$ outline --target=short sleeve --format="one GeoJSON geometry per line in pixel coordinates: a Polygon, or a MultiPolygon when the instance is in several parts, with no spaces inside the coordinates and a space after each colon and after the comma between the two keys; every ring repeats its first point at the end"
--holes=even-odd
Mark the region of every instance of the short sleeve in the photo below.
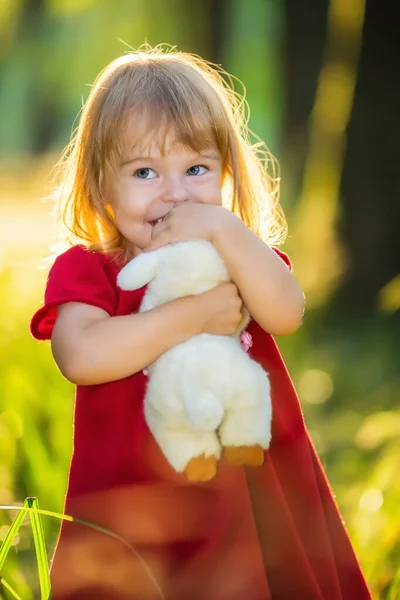
{"type": "Polygon", "coordinates": [[[272,248],[279,257],[285,262],[291,272],[293,270],[292,265],[292,263],[288,255],[281,250],[276,247],[272,247],[272,248]]]}
{"type": "Polygon", "coordinates": [[[39,340],[50,339],[57,316],[57,307],[68,302],[81,302],[101,308],[112,315],[115,309],[116,301],[116,292],[115,287],[104,268],[104,256],[98,253],[90,252],[82,246],[74,246],[57,257],[48,275],[45,293],[44,304],[34,315],[31,321],[30,328],[32,336],[39,340]]]}

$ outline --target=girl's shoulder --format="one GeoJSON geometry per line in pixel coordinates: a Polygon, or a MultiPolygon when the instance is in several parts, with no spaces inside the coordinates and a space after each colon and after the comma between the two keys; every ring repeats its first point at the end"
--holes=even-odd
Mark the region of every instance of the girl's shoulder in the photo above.
{"type": "Polygon", "coordinates": [[[96,265],[107,268],[113,268],[118,271],[118,264],[112,256],[100,252],[94,251],[82,245],[75,245],[66,249],[55,256],[51,266],[50,273],[56,269],[61,269],[70,267],[77,268],[79,264],[84,268],[96,265]]]}
{"type": "Polygon", "coordinates": [[[67,249],[56,257],[49,271],[46,283],[43,306],[33,315],[30,326],[32,335],[38,340],[50,339],[57,315],[57,307],[68,302],[79,302],[89,304],[103,309],[112,315],[115,310],[117,291],[116,279],[119,267],[111,257],[101,253],[91,251],[80,244],[67,249]]]}

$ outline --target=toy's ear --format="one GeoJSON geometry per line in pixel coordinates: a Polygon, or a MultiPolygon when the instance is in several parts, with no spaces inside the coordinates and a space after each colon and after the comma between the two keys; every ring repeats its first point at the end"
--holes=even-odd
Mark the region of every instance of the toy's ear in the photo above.
{"type": "Polygon", "coordinates": [[[157,250],[147,253],[142,253],[130,261],[119,273],[117,277],[117,283],[120,288],[126,290],[136,290],[141,288],[148,283],[155,277],[159,260],[159,252],[157,250]]]}

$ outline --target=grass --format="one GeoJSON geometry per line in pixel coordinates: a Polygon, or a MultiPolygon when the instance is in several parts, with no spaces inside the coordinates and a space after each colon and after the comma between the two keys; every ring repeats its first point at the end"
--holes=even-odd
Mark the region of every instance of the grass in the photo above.
{"type": "MultiPolygon", "coordinates": [[[[27,498],[24,502],[22,507],[19,511],[19,513],[12,523],[0,548],[0,572],[2,572],[8,554],[12,546],[13,541],[18,532],[27,513],[30,515],[38,569],[40,592],[42,600],[48,600],[50,596],[50,588],[49,565],[47,557],[46,544],[39,512],[38,513],[39,506],[37,498],[27,498]]],[[[1,577],[0,581],[3,585],[15,598],[19,598],[17,592],[1,577]]]]}
{"type": "MultiPolygon", "coordinates": [[[[47,555],[46,542],[41,519],[41,515],[51,516],[59,521],[65,520],[86,526],[114,538],[128,547],[135,556],[140,561],[157,591],[158,595],[162,600],[164,596],[152,572],[142,557],[132,545],[127,542],[124,538],[105,528],[67,515],[39,509],[39,504],[37,498],[27,498],[21,507],[13,505],[0,505],[0,510],[6,510],[18,513],[8,530],[4,540],[0,547],[0,574],[4,569],[5,562],[13,544],[15,537],[18,533],[25,517],[29,515],[31,522],[39,580],[39,587],[41,600],[49,600],[51,591],[50,586],[50,567],[47,555]]],[[[0,583],[15,598],[22,600],[14,588],[0,575],[0,583]]]]}

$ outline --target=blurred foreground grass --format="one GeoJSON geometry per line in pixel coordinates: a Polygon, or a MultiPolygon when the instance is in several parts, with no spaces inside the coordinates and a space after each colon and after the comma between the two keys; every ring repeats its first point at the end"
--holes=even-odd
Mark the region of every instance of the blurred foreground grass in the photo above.
{"type": "MultiPolygon", "coordinates": [[[[313,313],[306,315],[303,327],[293,336],[277,340],[303,404],[307,424],[325,467],[350,534],[375,598],[393,600],[400,597],[400,479],[398,475],[400,463],[400,446],[399,373],[397,367],[400,344],[390,318],[376,317],[367,323],[352,323],[330,330],[316,328],[313,313]]],[[[73,387],[64,380],[54,365],[48,343],[34,342],[28,331],[30,317],[42,301],[46,271],[40,264],[48,250],[51,225],[47,207],[39,202],[37,194],[9,188],[6,183],[2,188],[4,197],[0,209],[0,302],[2,309],[0,315],[0,504],[21,503],[28,496],[38,496],[41,508],[61,513],[72,444],[73,387]]],[[[32,534],[27,518],[15,539],[2,574],[24,600],[37,599],[39,586],[32,534]]],[[[58,520],[42,517],[49,555],[54,547],[59,525],[58,520]]],[[[5,537],[15,513],[0,510],[0,542],[5,537]]],[[[6,590],[0,590],[0,597],[8,598],[6,590]]]]}

